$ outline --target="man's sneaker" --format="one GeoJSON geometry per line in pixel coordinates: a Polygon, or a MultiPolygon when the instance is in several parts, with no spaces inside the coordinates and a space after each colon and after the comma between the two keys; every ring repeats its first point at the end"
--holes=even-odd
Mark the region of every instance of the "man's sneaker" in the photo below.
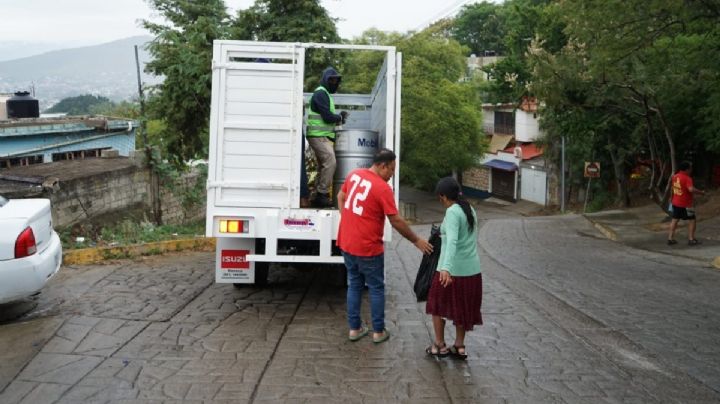
{"type": "Polygon", "coordinates": [[[667,242],[668,245],[673,245],[677,244],[677,241],[673,239],[668,239],[667,242]]]}
{"type": "Polygon", "coordinates": [[[701,244],[701,242],[700,241],[696,239],[693,239],[688,241],[688,245],[692,246],[701,244]]]}
{"type": "Polygon", "coordinates": [[[333,205],[332,201],[329,197],[329,194],[324,194],[318,193],[313,201],[312,205],[315,207],[320,208],[325,208],[332,207],[333,205]]]}

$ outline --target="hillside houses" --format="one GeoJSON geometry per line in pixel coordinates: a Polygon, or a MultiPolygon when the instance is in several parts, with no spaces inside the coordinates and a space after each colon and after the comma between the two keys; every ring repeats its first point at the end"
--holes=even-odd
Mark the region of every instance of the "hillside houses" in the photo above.
{"type": "Polygon", "coordinates": [[[544,157],[544,150],[538,143],[542,136],[537,114],[538,104],[536,98],[524,97],[519,104],[483,104],[483,128],[489,144],[489,151],[478,161],[476,166],[469,169],[462,173],[462,183],[464,191],[468,195],[482,197],[492,196],[513,202],[519,199],[531,201],[544,206],[557,203],[557,192],[551,191],[557,189],[555,175],[551,175],[549,166],[544,157]]]}

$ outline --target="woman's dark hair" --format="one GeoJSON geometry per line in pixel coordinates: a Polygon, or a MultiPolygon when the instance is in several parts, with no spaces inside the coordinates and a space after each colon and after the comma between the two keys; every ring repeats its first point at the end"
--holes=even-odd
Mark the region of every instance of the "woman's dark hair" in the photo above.
{"type": "Polygon", "coordinates": [[[475,219],[472,210],[468,201],[464,199],[458,182],[452,177],[446,177],[441,179],[440,179],[436,186],[435,193],[446,197],[460,206],[465,214],[467,219],[469,230],[473,231],[475,223],[475,219]]]}
{"type": "Polygon", "coordinates": [[[685,171],[689,170],[692,166],[692,164],[688,161],[683,161],[679,164],[678,169],[678,171],[685,171]]]}

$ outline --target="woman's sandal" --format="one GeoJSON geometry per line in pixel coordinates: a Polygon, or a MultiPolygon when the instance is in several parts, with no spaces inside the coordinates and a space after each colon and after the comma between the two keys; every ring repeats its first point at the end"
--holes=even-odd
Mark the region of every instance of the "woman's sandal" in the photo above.
{"type": "Polygon", "coordinates": [[[460,350],[461,348],[464,352],[465,350],[465,346],[463,345],[458,346],[454,345],[453,346],[449,348],[449,352],[452,357],[461,360],[466,360],[468,356],[465,352],[461,353],[460,350]]]}
{"type": "Polygon", "coordinates": [[[449,355],[450,353],[448,349],[446,344],[444,342],[440,345],[434,343],[430,346],[425,349],[426,354],[437,357],[445,357],[449,355]]]}
{"type": "Polygon", "coordinates": [[[390,333],[386,330],[388,329],[384,329],[381,336],[379,337],[375,337],[377,336],[373,335],[373,343],[375,344],[379,344],[386,341],[390,338],[390,333]]]}
{"type": "Polygon", "coordinates": [[[355,342],[368,335],[369,332],[369,328],[363,325],[362,325],[360,329],[356,330],[352,330],[358,332],[354,335],[348,335],[348,340],[352,342],[355,342]]]}

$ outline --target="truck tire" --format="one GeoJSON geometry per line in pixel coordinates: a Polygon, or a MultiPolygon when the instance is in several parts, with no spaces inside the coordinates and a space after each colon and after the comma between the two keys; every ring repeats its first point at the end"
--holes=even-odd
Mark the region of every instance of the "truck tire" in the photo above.
{"type": "Polygon", "coordinates": [[[268,282],[269,268],[270,262],[255,262],[255,286],[259,287],[263,287],[267,286],[268,282]]]}
{"type": "Polygon", "coordinates": [[[334,267],[330,269],[335,273],[335,282],[337,286],[343,288],[347,287],[347,267],[343,264],[338,264],[333,266],[334,267]]]}
{"type": "MultiPolygon", "coordinates": [[[[259,287],[263,287],[267,286],[268,282],[268,278],[270,262],[255,262],[255,279],[254,286],[259,287]]],[[[265,239],[257,238],[259,239],[255,239],[255,252],[258,254],[265,254],[265,239]]],[[[234,283],[235,288],[241,288],[249,284],[238,283],[234,283]]]]}
{"type": "MultiPolygon", "coordinates": [[[[267,286],[268,282],[268,278],[270,262],[255,262],[255,286],[259,287],[263,287],[267,286]]],[[[257,254],[265,254],[266,250],[266,240],[263,238],[256,238],[255,241],[255,250],[257,254]]]]}
{"type": "Polygon", "coordinates": [[[235,283],[233,284],[235,288],[243,288],[247,286],[252,287],[252,286],[259,287],[263,287],[267,286],[268,282],[269,266],[270,263],[266,262],[255,262],[255,280],[254,284],[240,283],[235,283]]]}

